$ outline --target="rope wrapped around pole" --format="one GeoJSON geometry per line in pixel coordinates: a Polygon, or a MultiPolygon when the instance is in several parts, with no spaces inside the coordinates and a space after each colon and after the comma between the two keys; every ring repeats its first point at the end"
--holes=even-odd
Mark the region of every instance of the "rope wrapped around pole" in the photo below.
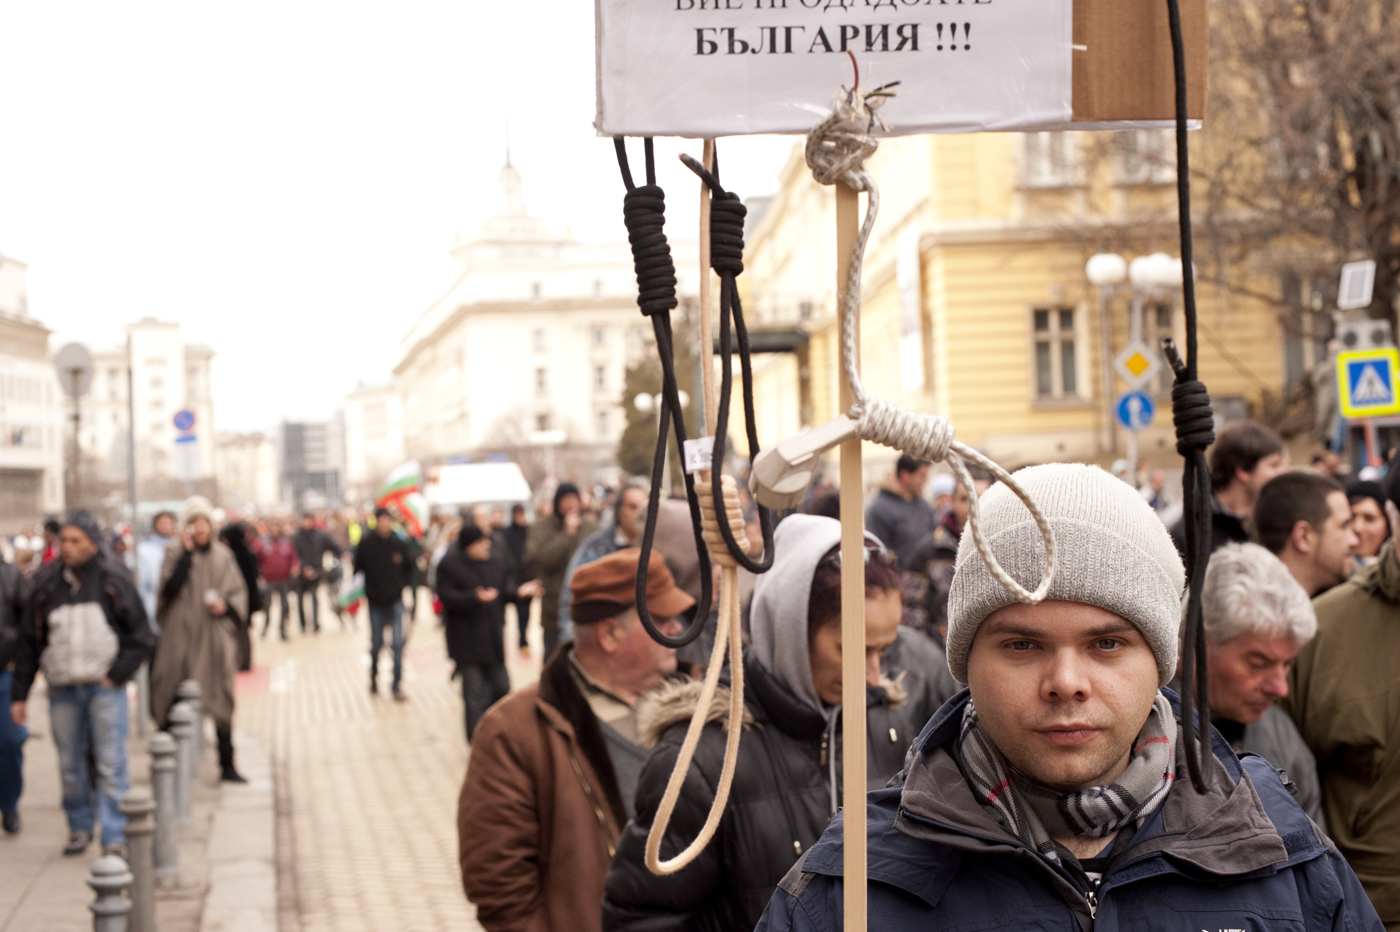
{"type": "Polygon", "coordinates": [[[1054,534],[1042,511],[1006,470],[986,456],[954,439],[954,429],[946,417],[904,410],[892,402],[867,394],[860,378],[856,356],[856,333],[861,295],[861,275],[864,251],[879,211],[879,189],[863,163],[879,146],[873,134],[875,127],[886,128],[876,111],[891,94],[891,85],[883,85],[870,92],[844,91],[834,99],[831,114],[809,133],[803,153],[816,181],[827,186],[839,183],[868,195],[868,206],[850,259],[849,284],[845,294],[841,345],[843,370],[856,400],[848,412],[853,433],[861,439],[898,449],[923,460],[947,462],[969,499],[969,526],[975,546],[994,578],[1021,603],[1036,603],[1046,599],[1056,570],[1054,534]],[[977,463],[1006,485],[1026,505],[1041,534],[1045,550],[1045,567],[1038,586],[1032,591],[1022,586],[1000,566],[981,530],[975,485],[964,461],[977,463]]]}

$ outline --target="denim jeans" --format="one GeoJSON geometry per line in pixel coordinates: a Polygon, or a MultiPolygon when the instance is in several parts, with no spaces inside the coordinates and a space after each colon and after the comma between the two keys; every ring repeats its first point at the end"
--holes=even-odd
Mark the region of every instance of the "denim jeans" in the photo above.
{"type": "Polygon", "coordinates": [[[94,826],[94,789],[88,763],[89,744],[97,769],[96,816],[101,826],[101,845],[125,844],[124,828],[125,818],[117,808],[129,788],[126,746],[128,730],[128,706],[125,686],[105,687],[99,683],[49,688],[51,730],[58,753],[62,782],[62,804],[72,833],[91,834],[94,826]]]}
{"type": "Polygon", "coordinates": [[[377,675],[379,655],[384,644],[384,629],[386,625],[391,627],[393,662],[393,673],[392,690],[399,690],[402,677],[403,632],[402,619],[404,607],[400,601],[390,605],[381,607],[370,605],[369,612],[371,625],[370,676],[373,685],[377,675]]]}
{"type": "Polygon", "coordinates": [[[0,813],[11,814],[15,812],[23,787],[23,763],[22,746],[28,735],[27,729],[15,723],[9,713],[12,697],[13,672],[0,669],[0,813]]]}
{"type": "Polygon", "coordinates": [[[477,724],[488,708],[510,692],[509,676],[506,665],[499,663],[481,665],[464,665],[458,668],[462,682],[467,740],[471,741],[477,724]]]}

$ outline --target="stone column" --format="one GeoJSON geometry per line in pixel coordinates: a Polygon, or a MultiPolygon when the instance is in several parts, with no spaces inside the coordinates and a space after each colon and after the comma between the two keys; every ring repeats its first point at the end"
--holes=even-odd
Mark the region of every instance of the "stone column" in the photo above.
{"type": "Polygon", "coordinates": [[[115,855],[106,855],[99,858],[93,863],[90,875],[85,881],[96,894],[96,899],[88,906],[93,915],[93,932],[128,932],[128,914],[132,907],[131,902],[121,895],[123,890],[132,883],[133,878],[125,861],[115,855]]]}
{"type": "Polygon", "coordinates": [[[177,829],[179,820],[177,794],[177,742],[168,732],[155,733],[150,742],[151,768],[151,779],[155,800],[154,872],[157,882],[163,885],[174,881],[178,873],[178,856],[177,829]]]}
{"type": "Polygon", "coordinates": [[[194,732],[195,712],[186,701],[180,701],[173,706],[167,716],[170,732],[176,741],[176,800],[178,821],[182,824],[188,820],[190,813],[190,801],[192,778],[195,771],[194,744],[194,732]]]}

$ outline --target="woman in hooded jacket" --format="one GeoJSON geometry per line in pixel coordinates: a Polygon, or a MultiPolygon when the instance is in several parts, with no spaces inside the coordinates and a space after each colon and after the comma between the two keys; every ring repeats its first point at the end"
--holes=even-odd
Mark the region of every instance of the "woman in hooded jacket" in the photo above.
{"type": "MultiPolygon", "coordinates": [[[[779,880],[819,837],[839,805],[841,784],[841,659],[839,522],[825,517],[792,514],[775,532],[773,568],[757,580],[751,610],[751,645],[744,655],[745,722],[729,801],[714,838],[694,862],[670,876],[654,876],[644,864],[645,842],[702,688],[698,681],[664,686],[641,701],[638,712],[642,740],[654,743],[641,773],[636,796],[636,818],[626,826],[608,872],[602,918],[604,930],[730,930],[754,928],[779,880]]],[[[903,699],[902,687],[880,675],[881,653],[895,640],[901,616],[900,574],[892,557],[874,537],[866,535],[867,776],[870,788],[882,787],[900,768],[912,737],[896,709],[903,699]]],[[[714,701],[661,848],[662,859],[675,856],[695,838],[708,813],[723,764],[729,691],[722,686],[714,701]]]]}

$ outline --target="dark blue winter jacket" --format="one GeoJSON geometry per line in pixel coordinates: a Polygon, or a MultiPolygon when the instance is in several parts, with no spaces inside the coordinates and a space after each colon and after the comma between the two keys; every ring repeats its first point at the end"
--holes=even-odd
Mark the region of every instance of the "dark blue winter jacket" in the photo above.
{"type": "MultiPolygon", "coordinates": [[[[1191,788],[1178,742],[1177,780],[1167,799],[1124,846],[1116,845],[1098,884],[1039,855],[1009,833],[976,801],[951,754],[968,697],[965,690],[942,706],[911,749],[902,783],[868,794],[868,928],[882,932],[1005,930],[1181,932],[1344,930],[1383,932],[1383,926],[1348,864],[1293,800],[1274,768],[1258,756],[1237,757],[1217,734],[1211,788],[1203,797],[1191,788]]],[[[843,927],[842,820],[840,815],[780,884],[757,927],[760,932],[833,932],[843,927]]]]}

